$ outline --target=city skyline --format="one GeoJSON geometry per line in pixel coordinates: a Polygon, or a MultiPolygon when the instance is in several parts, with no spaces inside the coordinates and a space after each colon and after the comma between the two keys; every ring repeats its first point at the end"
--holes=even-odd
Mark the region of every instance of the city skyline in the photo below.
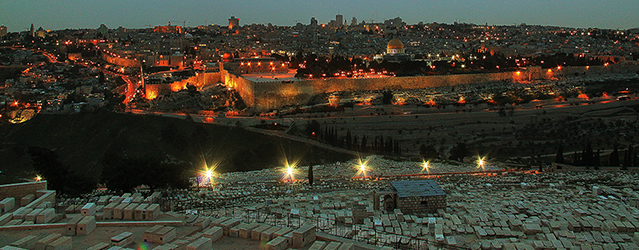
{"type": "Polygon", "coordinates": [[[320,3],[311,2],[280,1],[273,3],[268,3],[252,0],[237,2],[214,3],[202,0],[179,2],[165,0],[153,1],[138,1],[120,0],[104,2],[87,2],[41,0],[21,2],[13,1],[3,3],[4,14],[0,16],[0,25],[8,26],[8,32],[14,32],[28,30],[31,24],[51,30],[86,28],[94,29],[104,24],[111,28],[123,27],[130,28],[143,28],[149,26],[161,25],[171,22],[176,25],[196,26],[207,24],[227,25],[229,16],[240,17],[240,25],[258,23],[291,26],[299,23],[308,24],[313,16],[321,23],[326,23],[335,18],[335,14],[342,14],[346,20],[356,17],[359,21],[378,22],[400,16],[407,24],[438,22],[443,23],[457,22],[498,25],[510,25],[524,23],[532,25],[544,25],[582,28],[627,29],[639,27],[639,17],[633,14],[633,10],[639,9],[639,2],[628,0],[615,1],[614,5],[606,2],[589,2],[570,0],[560,2],[519,0],[506,3],[497,0],[483,1],[432,1],[426,3],[414,0],[393,4],[386,1],[374,1],[370,2],[352,1],[345,3],[333,0],[320,3]]]}

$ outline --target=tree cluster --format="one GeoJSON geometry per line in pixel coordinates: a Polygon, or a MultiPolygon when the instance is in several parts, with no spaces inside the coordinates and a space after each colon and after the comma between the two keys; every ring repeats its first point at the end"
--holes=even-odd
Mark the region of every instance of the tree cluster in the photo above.
{"type": "Polygon", "coordinates": [[[104,166],[102,176],[102,181],[109,189],[127,192],[140,185],[148,185],[151,189],[172,187],[175,188],[188,188],[189,173],[192,172],[192,165],[182,162],[177,163],[173,162],[162,161],[156,157],[130,157],[112,152],[106,152],[102,160],[104,166]]]}
{"type": "Polygon", "coordinates": [[[306,126],[305,134],[310,138],[324,142],[330,145],[356,151],[367,153],[373,153],[387,155],[394,155],[398,156],[402,155],[402,149],[398,141],[393,139],[392,137],[388,137],[385,139],[383,135],[377,136],[374,139],[369,145],[368,139],[366,135],[359,137],[355,135],[349,130],[347,130],[345,135],[342,135],[337,132],[336,128],[332,127],[326,127],[322,130],[320,123],[312,119],[306,126]]]}
{"type": "Polygon", "coordinates": [[[35,171],[43,177],[47,182],[48,188],[56,191],[60,193],[72,196],[76,196],[90,192],[95,188],[97,184],[95,180],[91,179],[86,176],[76,172],[72,172],[69,166],[65,165],[61,162],[57,153],[49,149],[41,147],[29,147],[28,152],[31,156],[32,163],[35,171]]]}

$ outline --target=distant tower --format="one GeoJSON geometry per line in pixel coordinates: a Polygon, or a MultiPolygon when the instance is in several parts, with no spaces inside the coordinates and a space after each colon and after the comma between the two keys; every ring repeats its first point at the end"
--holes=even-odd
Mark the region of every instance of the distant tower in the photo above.
{"type": "Polygon", "coordinates": [[[30,33],[31,37],[35,37],[35,30],[34,25],[32,22],[30,29],[30,33]]]}
{"type": "Polygon", "coordinates": [[[339,14],[337,14],[336,17],[335,21],[336,20],[337,27],[341,27],[344,24],[343,15],[339,14]]]}
{"type": "Polygon", "coordinates": [[[8,28],[5,26],[0,26],[0,37],[2,37],[6,36],[8,32],[8,28]]]}
{"type": "Polygon", "coordinates": [[[353,17],[351,21],[351,26],[356,26],[357,25],[357,21],[356,17],[353,17]]]}
{"type": "Polygon", "coordinates": [[[310,22],[310,26],[313,27],[318,26],[318,22],[315,17],[311,17],[310,22]]]}
{"type": "Polygon", "coordinates": [[[229,23],[228,28],[231,29],[235,29],[239,28],[239,18],[234,17],[236,16],[230,16],[232,17],[228,19],[229,21],[229,23]]]}

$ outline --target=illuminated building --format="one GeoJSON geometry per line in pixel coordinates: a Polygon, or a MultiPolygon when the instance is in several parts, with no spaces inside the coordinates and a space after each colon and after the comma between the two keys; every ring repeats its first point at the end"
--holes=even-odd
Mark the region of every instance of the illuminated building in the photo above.
{"type": "Polygon", "coordinates": [[[168,26],[155,26],[154,28],[154,32],[159,33],[182,33],[182,27],[175,25],[177,26],[172,26],[170,22],[169,21],[168,26]]]}
{"type": "Polygon", "coordinates": [[[235,17],[236,16],[232,16],[228,19],[229,21],[229,23],[228,28],[232,30],[233,29],[238,29],[240,27],[239,22],[240,19],[235,17]]]}
{"type": "Polygon", "coordinates": [[[34,25],[32,22],[30,29],[30,33],[31,37],[35,37],[35,30],[34,25]]]}
{"type": "Polygon", "coordinates": [[[0,26],[0,37],[3,37],[7,35],[7,30],[8,30],[6,26],[0,26]]]}
{"type": "Polygon", "coordinates": [[[398,62],[407,61],[411,60],[411,56],[405,53],[405,49],[404,44],[397,38],[393,38],[395,39],[390,40],[388,44],[387,45],[387,51],[386,53],[383,57],[384,60],[391,62],[398,62]]]}
{"type": "Polygon", "coordinates": [[[405,48],[403,43],[397,38],[393,38],[387,45],[387,54],[391,54],[392,55],[397,54],[401,54],[405,53],[405,48]]]}

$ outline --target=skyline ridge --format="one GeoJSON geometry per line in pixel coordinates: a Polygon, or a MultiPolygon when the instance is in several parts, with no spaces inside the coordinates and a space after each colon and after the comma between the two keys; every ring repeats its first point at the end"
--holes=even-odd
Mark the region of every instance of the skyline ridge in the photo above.
{"type": "Polygon", "coordinates": [[[149,25],[164,25],[170,21],[180,26],[185,21],[188,27],[209,24],[225,24],[228,18],[233,15],[241,18],[241,25],[257,23],[285,26],[292,26],[299,22],[307,25],[311,17],[315,17],[320,23],[326,23],[338,14],[343,14],[346,21],[355,16],[359,22],[381,21],[401,16],[407,24],[426,23],[451,23],[455,22],[497,25],[510,25],[523,23],[534,25],[578,28],[631,29],[639,26],[639,18],[633,11],[639,8],[639,2],[627,0],[617,1],[613,4],[601,2],[588,2],[573,0],[558,2],[530,1],[520,0],[505,4],[496,0],[444,1],[434,1],[427,3],[415,0],[404,1],[400,4],[376,0],[367,2],[357,1],[342,2],[332,0],[320,3],[306,2],[283,1],[268,3],[252,0],[215,3],[202,0],[194,0],[186,2],[177,2],[165,0],[152,1],[144,0],[140,1],[120,0],[105,2],[76,2],[68,0],[56,1],[50,0],[32,1],[24,2],[10,2],[2,5],[6,12],[0,15],[0,25],[7,26],[9,32],[27,30],[31,22],[50,30],[94,28],[102,24],[112,27],[144,28],[149,25]]]}

